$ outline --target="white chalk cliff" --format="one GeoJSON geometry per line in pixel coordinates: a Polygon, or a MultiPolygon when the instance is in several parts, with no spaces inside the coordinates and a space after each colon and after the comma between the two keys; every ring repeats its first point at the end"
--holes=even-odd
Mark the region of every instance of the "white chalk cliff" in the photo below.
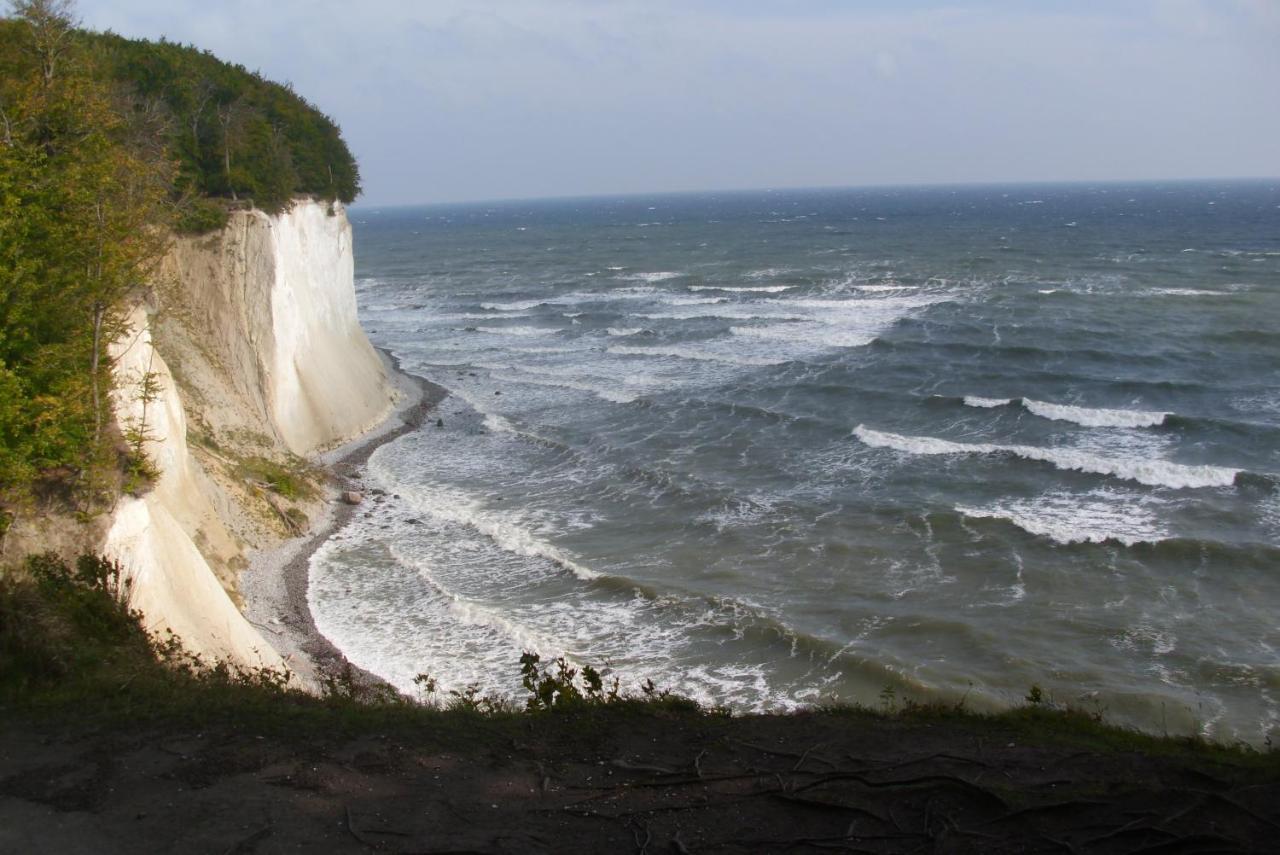
{"type": "Polygon", "coordinates": [[[393,405],[394,392],[381,361],[358,324],[354,291],[351,227],[341,207],[308,200],[275,217],[255,211],[234,212],[226,229],[209,237],[178,239],[167,256],[153,306],[139,303],[127,319],[127,330],[111,347],[117,388],[112,401],[121,429],[146,427],[145,452],[160,474],[146,495],[122,499],[112,518],[103,551],[123,564],[132,603],[154,632],[173,631],[188,649],[204,658],[253,667],[284,667],[279,655],[242,616],[228,592],[239,555],[248,546],[242,525],[235,525],[236,486],[212,475],[187,443],[188,424],[195,422],[211,444],[230,453],[304,456],[359,435],[383,420],[393,405]],[[152,379],[155,399],[144,403],[143,377],[152,379]]]}

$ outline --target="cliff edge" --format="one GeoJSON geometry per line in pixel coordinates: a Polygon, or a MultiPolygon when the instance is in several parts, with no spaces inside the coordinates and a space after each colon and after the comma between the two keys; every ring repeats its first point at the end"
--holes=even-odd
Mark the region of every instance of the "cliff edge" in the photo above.
{"type": "Polygon", "coordinates": [[[385,419],[397,396],[382,361],[357,323],[351,229],[342,206],[302,199],[278,216],[250,210],[233,213],[226,228],[209,236],[176,239],[164,262],[160,283],[131,309],[125,334],[111,347],[117,386],[112,402],[121,429],[140,436],[145,454],[157,473],[147,493],[122,499],[112,516],[102,552],[123,564],[132,606],[140,610],[152,632],[173,632],[189,650],[205,658],[250,667],[282,668],[284,662],[235,606],[235,584],[247,550],[268,547],[301,528],[318,512],[319,500],[295,496],[288,502],[245,473],[244,460],[265,460],[306,467],[303,458],[361,434],[385,419]]]}

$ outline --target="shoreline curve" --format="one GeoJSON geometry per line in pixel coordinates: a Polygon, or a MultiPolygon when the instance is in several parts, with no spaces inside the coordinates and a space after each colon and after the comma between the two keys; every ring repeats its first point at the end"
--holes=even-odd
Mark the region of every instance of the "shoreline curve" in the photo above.
{"type": "Polygon", "coordinates": [[[378,448],[421,426],[429,415],[448,394],[445,388],[404,370],[398,358],[388,350],[374,346],[387,369],[388,378],[400,394],[400,400],[382,422],[362,435],[319,455],[319,461],[334,479],[327,489],[325,510],[307,533],[284,541],[271,549],[253,551],[238,583],[245,617],[279,653],[295,676],[309,689],[318,692],[321,684],[320,673],[349,666],[363,683],[386,684],[380,677],[351,664],[340,650],[317,629],[308,601],[310,559],[316,550],[352,518],[359,506],[343,504],[338,497],[343,490],[361,490],[361,480],[367,460],[378,448]]]}

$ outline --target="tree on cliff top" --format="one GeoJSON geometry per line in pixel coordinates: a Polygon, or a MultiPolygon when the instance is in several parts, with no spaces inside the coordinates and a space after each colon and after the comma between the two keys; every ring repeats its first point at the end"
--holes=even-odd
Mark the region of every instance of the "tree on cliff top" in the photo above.
{"type": "Polygon", "coordinates": [[[170,150],[180,166],[175,190],[209,198],[246,199],[271,214],[286,208],[296,194],[351,203],[360,192],[359,169],[336,124],[286,85],[271,82],[239,65],[226,64],[207,52],[165,41],[130,40],[109,33],[85,35],[102,73],[140,98],[162,103],[172,119],[169,131],[170,150]]]}

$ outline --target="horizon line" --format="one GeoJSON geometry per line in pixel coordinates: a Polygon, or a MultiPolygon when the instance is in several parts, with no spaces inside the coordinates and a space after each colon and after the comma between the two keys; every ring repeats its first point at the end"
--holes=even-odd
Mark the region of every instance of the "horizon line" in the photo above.
{"type": "Polygon", "coordinates": [[[891,182],[842,185],[795,185],[673,190],[606,192],[543,196],[521,196],[463,199],[443,201],[400,202],[379,204],[362,201],[358,198],[347,206],[350,211],[366,208],[391,209],[432,207],[456,205],[475,205],[567,201],[585,201],[626,198],[691,196],[723,194],[772,193],[898,189],[1076,186],[1089,185],[1118,185],[1224,183],[1254,183],[1280,180],[1280,175],[1272,176],[1229,176],[1127,179],[1119,178],[1097,179],[1052,179],[1018,180],[915,182],[891,182]]]}

